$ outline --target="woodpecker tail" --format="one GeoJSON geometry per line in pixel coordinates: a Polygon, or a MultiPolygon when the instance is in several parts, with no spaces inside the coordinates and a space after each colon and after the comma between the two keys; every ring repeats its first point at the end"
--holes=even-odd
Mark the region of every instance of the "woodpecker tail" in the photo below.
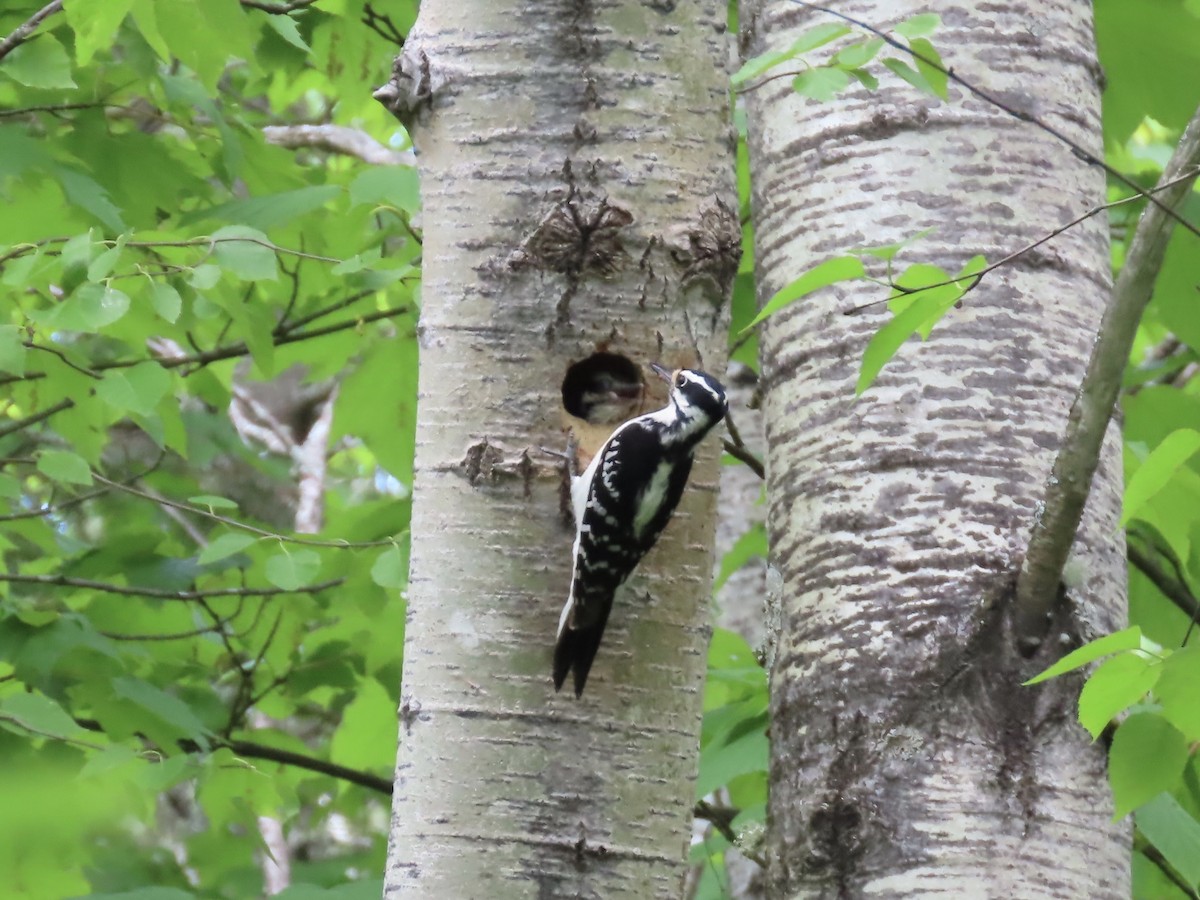
{"type": "Polygon", "coordinates": [[[565,621],[559,633],[554,653],[553,676],[556,691],[560,690],[569,672],[574,669],[574,691],[577,698],[581,696],[591,667],[601,642],[611,607],[610,602],[602,607],[596,620],[576,627],[565,621]]]}

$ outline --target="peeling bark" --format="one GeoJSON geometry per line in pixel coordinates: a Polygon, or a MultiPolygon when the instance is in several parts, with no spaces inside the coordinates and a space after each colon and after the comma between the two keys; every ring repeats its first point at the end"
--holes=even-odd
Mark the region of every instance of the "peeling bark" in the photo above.
{"type": "MultiPolygon", "coordinates": [[[[676,518],[620,596],[583,699],[555,694],[549,675],[555,628],[569,585],[573,533],[561,510],[563,466],[541,448],[563,447],[561,386],[568,367],[599,351],[623,355],[641,367],[650,360],[724,370],[725,291],[690,271],[699,248],[729,243],[730,234],[712,235],[712,209],[732,205],[732,163],[727,114],[725,6],[712,0],[660,5],[624,0],[532,4],[491,0],[428,0],[397,61],[392,82],[375,94],[411,129],[421,166],[425,229],[420,381],[410,583],[394,811],[385,894],[391,896],[678,897],[685,869],[708,630],[717,463],[715,441],[703,453],[676,518]]],[[[644,403],[661,404],[666,396],[651,384],[644,403]]],[[[586,454],[605,434],[579,435],[586,454]]]]}
{"type": "MultiPolygon", "coordinates": [[[[1076,642],[1119,626],[1124,618],[1124,553],[1115,529],[1120,505],[1120,455],[1116,429],[1111,430],[1076,548],[1083,576],[1050,640],[1031,661],[1018,654],[1011,620],[1013,584],[1041,492],[1111,286],[1106,224],[1094,218],[990,277],[937,327],[927,344],[907,343],[862,398],[853,395],[863,349],[885,315],[843,316],[842,310],[880,297],[869,284],[829,290],[788,307],[769,320],[761,338],[768,452],[768,519],[774,566],[782,573],[782,628],[772,674],[772,742],[769,875],[773,897],[905,896],[1128,897],[1128,828],[1112,824],[1103,753],[1073,721],[1078,680],[1022,689],[1020,683],[1076,642]]],[[[1105,178],[1048,135],[955,89],[943,105],[882,74],[879,91],[852,90],[823,105],[794,95],[782,79],[747,94],[758,273],[763,299],[825,258],[937,229],[899,261],[935,263],[952,272],[977,252],[993,260],[1102,198],[1105,178]]],[[[938,12],[944,25],[932,39],[955,72],[1052,124],[1100,154],[1099,90],[1089,5],[1081,1],[885,3],[855,0],[837,9],[883,28],[919,12],[938,12]]],[[[761,2],[742,12],[746,57],[786,47],[802,29],[830,20],[790,2],[761,2]]]]}

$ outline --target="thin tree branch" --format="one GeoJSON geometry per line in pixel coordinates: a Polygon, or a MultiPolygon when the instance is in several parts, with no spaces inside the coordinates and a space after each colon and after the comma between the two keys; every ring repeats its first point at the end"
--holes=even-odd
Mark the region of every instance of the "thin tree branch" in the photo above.
{"type": "Polygon", "coordinates": [[[1127,540],[1127,555],[1129,560],[1169,600],[1193,620],[1200,616],[1200,602],[1192,593],[1187,584],[1169,573],[1163,568],[1153,554],[1146,552],[1133,540],[1127,540]]]}
{"type": "MultiPolygon", "coordinates": [[[[883,40],[887,44],[936,70],[980,99],[993,105],[1017,119],[1031,124],[1060,141],[1087,163],[1101,168],[1112,177],[1145,198],[1159,210],[1161,214],[1175,221],[1200,238],[1200,228],[1188,221],[1175,211],[1173,204],[1159,200],[1146,191],[1135,181],[1090,152],[1059,130],[1026,111],[1018,109],[1002,101],[996,96],[977,87],[938,62],[918,52],[880,29],[834,9],[802,0],[790,0],[801,6],[826,13],[863,29],[883,40]]],[[[1177,169],[1171,177],[1180,173],[1177,169]]]]}
{"type": "Polygon", "coordinates": [[[395,25],[387,15],[378,13],[370,2],[364,4],[362,23],[386,40],[402,48],[406,37],[395,25]]]}
{"type": "Polygon", "coordinates": [[[1164,195],[1164,200],[1143,210],[1092,349],[1082,386],[1070,412],[1065,437],[1055,460],[1047,487],[1044,512],[1035,521],[1017,583],[1016,602],[1017,630],[1023,646],[1035,646],[1044,634],[1048,617],[1058,596],[1062,570],[1070,551],[1098,462],[1103,439],[1116,401],[1139,321],[1151,298],[1176,216],[1164,214],[1163,204],[1174,210],[1190,194],[1195,175],[1181,181],[1177,176],[1200,165],[1200,107],[1185,130],[1159,183],[1176,182],[1164,195]]]}
{"type": "Polygon", "coordinates": [[[707,821],[732,845],[745,857],[765,869],[767,864],[761,856],[739,845],[737,834],[732,830],[732,823],[740,812],[737,808],[713,805],[704,799],[696,803],[693,809],[693,817],[707,821]]]}
{"type": "Polygon", "coordinates": [[[57,413],[71,408],[75,405],[73,400],[65,399],[37,413],[21,419],[8,422],[0,426],[0,439],[44,421],[57,413]]]}
{"type": "Polygon", "coordinates": [[[296,10],[305,8],[315,4],[318,0],[289,0],[289,2],[274,3],[264,2],[264,0],[240,0],[240,4],[244,7],[256,9],[274,15],[286,14],[296,10]]]}
{"type": "Polygon", "coordinates": [[[132,642],[162,642],[188,639],[202,636],[206,634],[223,632],[224,627],[239,616],[244,606],[245,596],[238,597],[238,605],[234,612],[228,616],[219,618],[212,625],[181,632],[140,634],[118,633],[98,630],[97,633],[110,640],[132,642]]]}
{"type": "Polygon", "coordinates": [[[0,61],[30,37],[42,21],[52,15],[61,11],[63,7],[62,0],[55,0],[33,14],[29,19],[18,27],[0,43],[0,61]]]}
{"type": "MultiPolygon", "coordinates": [[[[178,742],[181,749],[188,753],[205,753],[212,749],[225,748],[242,757],[273,761],[337,778],[375,791],[390,796],[393,788],[391,780],[305,754],[244,740],[216,738],[207,749],[194,740],[185,739],[178,742]]],[[[97,733],[104,733],[103,727],[97,720],[74,717],[75,722],[86,730],[97,733]]]]}
{"type": "MultiPolygon", "coordinates": [[[[394,545],[395,541],[391,539],[375,541],[352,542],[344,540],[324,540],[286,535],[259,528],[229,517],[223,516],[204,508],[158,496],[118,482],[113,481],[93,471],[92,476],[96,480],[115,489],[153,502],[196,514],[235,528],[270,539],[309,546],[328,547],[344,549],[394,545]]],[[[251,591],[251,595],[263,595],[264,591],[251,591]]],[[[276,593],[288,593],[283,590],[276,593]]],[[[202,596],[213,596],[211,593],[202,596]]]]}
{"type": "MultiPolygon", "coordinates": [[[[900,296],[907,296],[938,288],[954,285],[970,280],[971,284],[963,290],[964,295],[974,290],[987,275],[1101,212],[1143,199],[1141,194],[1135,194],[1107,203],[1097,205],[1032,242],[1023,246],[973,274],[915,288],[906,288],[889,280],[887,286],[898,293],[895,295],[859,305],[843,311],[843,315],[855,315],[867,309],[893,300],[900,296]]],[[[1200,175],[1200,169],[1193,169],[1167,182],[1159,184],[1146,193],[1153,194],[1168,190],[1176,184],[1200,175]]]]}
{"type": "MultiPolygon", "coordinates": [[[[293,766],[337,778],[369,789],[387,796],[391,795],[393,786],[390,780],[365,772],[307,755],[244,740],[230,739],[218,742],[218,746],[226,747],[239,756],[267,760],[293,766]]],[[[200,747],[193,745],[193,752],[199,751],[200,747]]]]}
{"type": "MultiPolygon", "coordinates": [[[[251,352],[245,342],[239,342],[192,354],[162,358],[155,356],[111,361],[97,364],[92,371],[99,372],[132,367],[148,360],[155,360],[164,368],[169,369],[192,365],[197,369],[215,362],[246,356],[251,352]]],[[[410,307],[400,306],[378,311],[326,326],[305,331],[291,331],[274,337],[273,346],[277,347],[358,327],[376,321],[393,317],[408,312],[410,307]]],[[[38,380],[46,377],[46,372],[31,372],[21,376],[10,376],[0,379],[0,386],[17,382],[38,380]]]]}
{"type": "Polygon", "coordinates": [[[746,465],[761,479],[765,479],[765,468],[763,463],[744,445],[729,439],[722,439],[722,447],[728,454],[746,465]]]}
{"type": "Polygon", "coordinates": [[[358,158],[370,164],[395,166],[415,164],[415,156],[411,151],[405,152],[392,150],[361,130],[327,123],[323,124],[300,124],[280,126],[267,126],[262,129],[263,135],[269,143],[289,149],[313,148],[358,158]]]}
{"type": "Polygon", "coordinates": [[[1192,885],[1191,885],[1177,873],[1158,849],[1147,841],[1145,845],[1139,848],[1140,852],[1162,872],[1164,876],[1183,892],[1183,895],[1191,900],[1197,900],[1200,896],[1192,885]]]}
{"type": "Polygon", "coordinates": [[[217,588],[205,590],[173,591],[154,588],[123,585],[70,577],[59,574],[38,575],[15,573],[0,573],[0,582],[17,583],[88,589],[112,594],[178,601],[193,601],[210,598],[231,596],[240,597],[306,593],[313,594],[338,586],[345,582],[345,578],[341,577],[292,589],[274,588],[217,588]]]}

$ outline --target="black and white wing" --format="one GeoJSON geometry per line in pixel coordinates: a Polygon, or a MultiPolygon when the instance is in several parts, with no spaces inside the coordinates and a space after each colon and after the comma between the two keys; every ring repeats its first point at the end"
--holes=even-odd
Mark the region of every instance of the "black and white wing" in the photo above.
{"type": "Polygon", "coordinates": [[[678,503],[691,469],[691,452],[665,457],[655,423],[642,416],[621,426],[603,446],[585,472],[572,484],[572,498],[577,525],[571,591],[560,620],[553,669],[555,688],[559,689],[573,668],[575,695],[580,696],[599,646],[617,590],[656,541],[678,503]]]}

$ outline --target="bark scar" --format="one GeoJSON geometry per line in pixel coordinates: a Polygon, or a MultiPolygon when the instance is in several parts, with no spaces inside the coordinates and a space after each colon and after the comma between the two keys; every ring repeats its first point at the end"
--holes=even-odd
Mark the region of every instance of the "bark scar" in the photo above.
{"type": "Polygon", "coordinates": [[[506,260],[507,267],[515,272],[529,267],[565,275],[568,283],[557,306],[557,321],[561,323],[568,321],[570,303],[585,276],[609,276],[621,267],[629,256],[622,241],[622,230],[635,222],[631,211],[610,201],[606,194],[580,188],[573,174],[571,163],[567,159],[563,168],[565,187],[554,190],[549,197],[553,204],[534,230],[506,260]]]}

